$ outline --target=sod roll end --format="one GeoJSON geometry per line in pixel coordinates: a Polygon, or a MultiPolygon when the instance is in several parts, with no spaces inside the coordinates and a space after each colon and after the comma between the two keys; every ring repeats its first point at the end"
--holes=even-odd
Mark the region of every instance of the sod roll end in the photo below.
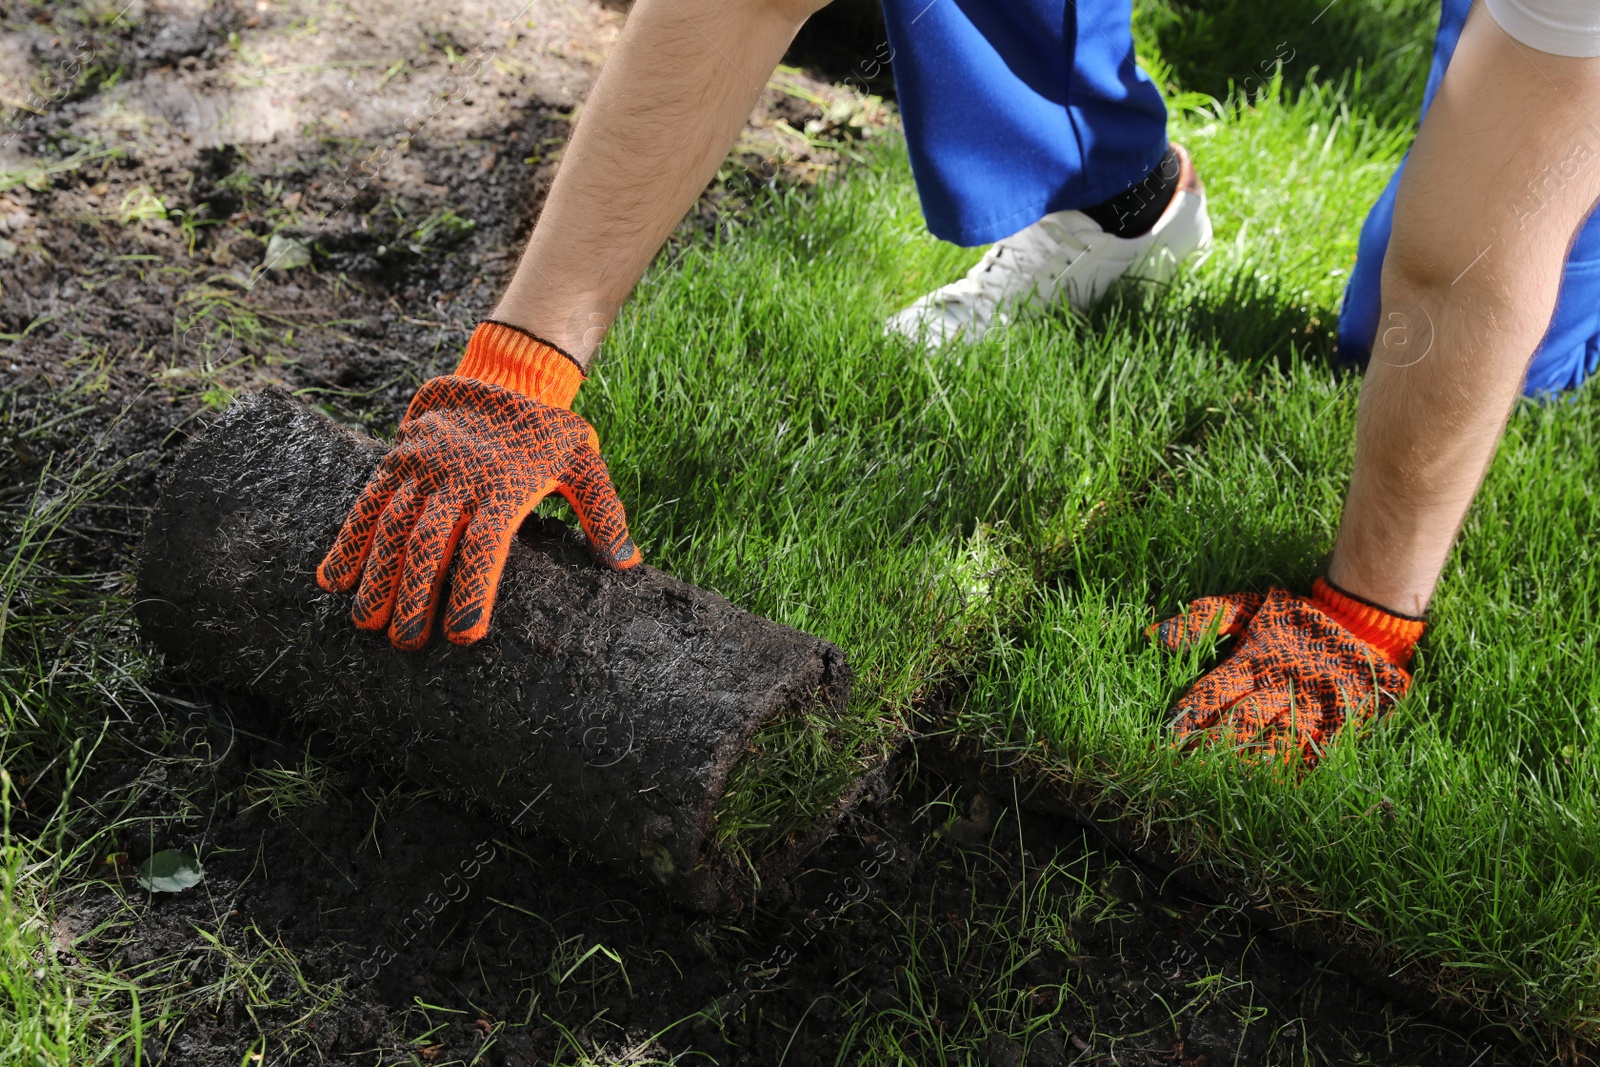
{"type": "Polygon", "coordinates": [[[645,565],[617,573],[594,564],[580,538],[556,521],[529,520],[512,548],[488,637],[462,648],[437,637],[420,654],[395,651],[383,635],[356,631],[350,620],[350,597],[321,592],[314,570],[385,449],[276,391],[243,397],[187,448],[168,476],[147,528],[138,572],[140,624],[174,666],[211,685],[248,693],[284,715],[331,731],[348,749],[385,761],[467,803],[581,848],[606,863],[662,885],[688,906],[708,911],[733,906],[778,881],[821,839],[860,792],[866,767],[786,767],[784,752],[763,753],[763,737],[843,716],[852,677],[842,652],[824,640],[769,621],[645,565]],[[731,787],[760,792],[764,781],[819,774],[838,786],[803,810],[728,830],[740,804],[731,787]]]}

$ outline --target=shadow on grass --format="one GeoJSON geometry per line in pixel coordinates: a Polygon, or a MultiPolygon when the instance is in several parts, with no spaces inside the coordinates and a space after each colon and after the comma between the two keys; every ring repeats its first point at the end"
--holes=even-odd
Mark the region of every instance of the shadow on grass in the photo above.
{"type": "Polygon", "coordinates": [[[1250,93],[1271,77],[1276,62],[1282,61],[1288,81],[1299,83],[1296,73],[1318,67],[1323,81],[1335,81],[1358,70],[1381,89],[1370,99],[1374,116],[1393,121],[1414,122],[1437,28],[1438,6],[1433,0],[1288,0],[1268,5],[1230,0],[1157,0],[1141,5],[1135,17],[1137,37],[1153,42],[1182,88],[1224,98],[1233,86],[1250,93]]]}
{"type": "Polygon", "coordinates": [[[1133,283],[1124,283],[1084,316],[1089,330],[1105,334],[1153,331],[1169,334],[1174,344],[1213,349],[1224,358],[1247,367],[1287,370],[1294,358],[1333,362],[1337,309],[1295,301],[1285,290],[1285,280],[1258,272],[1247,263],[1223,279],[1210,281],[1202,291],[1154,290],[1146,293],[1133,283]]]}
{"type": "Polygon", "coordinates": [[[1289,526],[1264,515],[1256,501],[1248,499],[1186,509],[1182,522],[1173,524],[1170,508],[1159,508],[1156,522],[1138,498],[1108,514],[1086,531],[1078,545],[1047,570],[1046,585],[1059,590],[1109,584],[1128,586],[1129,594],[1144,598],[1159,619],[1178,614],[1195,598],[1249,591],[1263,593],[1280,585],[1300,594],[1308,591],[1313,577],[1324,568],[1330,543],[1326,531],[1289,526]]]}
{"type": "Polygon", "coordinates": [[[1209,398],[1186,399],[1177,431],[1164,445],[1165,459],[1143,484],[1134,486],[1114,506],[1102,511],[1056,559],[1039,561],[1046,585],[1059,588],[1104,581],[1127,581],[1140,586],[1158,612],[1173,614],[1195,597],[1284,585],[1302,592],[1327,559],[1328,532],[1284,526],[1281,510],[1239,485],[1237,494],[1203,495],[1181,524],[1172,525],[1168,508],[1159,508],[1155,523],[1148,506],[1182,479],[1209,475],[1196,463],[1228,422],[1263,418],[1256,389],[1275,390],[1307,364],[1335,368],[1341,394],[1359,390],[1362,368],[1338,361],[1334,346],[1332,309],[1292,301],[1276,279],[1243,269],[1199,292],[1142,292],[1131,285],[1121,287],[1087,315],[1087,329],[1096,333],[1153,335],[1158,348],[1200,350],[1243,368],[1242,393],[1222,407],[1209,398]]]}

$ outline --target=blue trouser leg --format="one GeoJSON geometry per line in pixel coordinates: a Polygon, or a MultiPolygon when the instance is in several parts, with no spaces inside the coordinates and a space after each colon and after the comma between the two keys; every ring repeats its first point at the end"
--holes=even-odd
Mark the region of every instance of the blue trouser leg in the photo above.
{"type": "MultiPolygon", "coordinates": [[[[1600,359],[1600,216],[1594,216],[1582,227],[1569,253],[1552,322],[1532,361],[1524,390],[1529,397],[1574,387],[1595,371],[1600,359]]],[[[1368,358],[1379,327],[1381,267],[1391,232],[1396,194],[1404,166],[1403,162],[1366,219],[1360,237],[1357,262],[1351,274],[1341,308],[1338,331],[1338,345],[1341,357],[1363,362],[1368,358]]],[[[1425,116],[1456,46],[1472,0],[1443,0],[1440,26],[1423,104],[1425,116]]]]}
{"type": "Polygon", "coordinates": [[[1155,169],[1166,149],[1166,112],[1159,92],[1134,62],[1128,0],[883,0],[897,91],[915,178],[928,226],[937,237],[964,245],[984,244],[1011,235],[1050,212],[1096,205],[1128,189],[1155,169]]]}

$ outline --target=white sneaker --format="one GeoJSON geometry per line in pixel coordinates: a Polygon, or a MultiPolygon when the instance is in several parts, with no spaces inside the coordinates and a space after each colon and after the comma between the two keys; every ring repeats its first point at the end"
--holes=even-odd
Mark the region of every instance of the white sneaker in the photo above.
{"type": "Polygon", "coordinates": [[[935,349],[955,339],[971,343],[1025,309],[1046,307],[1064,297],[1075,310],[1086,310],[1124,276],[1155,283],[1170,281],[1183,261],[1198,253],[1203,261],[1213,242],[1203,185],[1186,150],[1173,144],[1180,166],[1179,182],[1173,198],[1150,232],[1135,238],[1120,238],[1107,233],[1089,217],[1076,209],[1052,213],[1014,235],[995,243],[964,278],[927,294],[887,320],[886,328],[935,349]]]}

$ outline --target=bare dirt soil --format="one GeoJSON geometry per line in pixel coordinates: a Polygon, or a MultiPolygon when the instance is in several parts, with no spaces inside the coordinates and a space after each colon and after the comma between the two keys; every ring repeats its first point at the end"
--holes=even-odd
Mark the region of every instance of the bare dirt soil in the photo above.
{"type": "MultiPolygon", "coordinates": [[[[423,784],[393,780],[245,700],[163,677],[156,707],[123,727],[117,752],[161,755],[106,761],[84,789],[143,825],[111,854],[107,883],[64,905],[61,935],[82,956],[140,977],[147,1063],[217,1067],[250,1063],[632,1063],[699,1051],[686,1062],[799,1066],[859,1060],[875,1027],[896,1029],[907,1062],[946,1062],[940,1044],[988,1064],[1515,1063],[1515,1056],[1410,1013],[1248,929],[1231,910],[1168,890],[1076,827],[919,768],[915,751],[815,857],[783,908],[705,919],[542,838],[536,821],[512,827],[446,805],[423,784]],[[184,894],[145,895],[130,872],[155,849],[199,849],[207,879],[184,894]]],[[[134,2],[128,5],[0,4],[0,89],[7,101],[0,187],[0,417],[21,428],[5,476],[22,482],[49,462],[119,469],[119,487],[81,526],[83,566],[125,566],[163,463],[238,392],[279,384],[346,421],[386,430],[420,381],[449,367],[505,278],[555,170],[576,109],[622,22],[621,11],[584,1],[134,2]]],[[[746,169],[708,192],[689,225],[715,226],[756,199],[763,181],[808,181],[833,158],[813,140],[850,137],[893,120],[883,106],[829,86],[877,53],[880,30],[857,8],[812,33],[785,91],[768,89],[740,148],[746,169]]]]}
{"type": "MultiPolygon", "coordinates": [[[[11,7],[0,57],[0,92],[15,102],[0,143],[0,330],[14,341],[0,372],[0,391],[16,406],[45,410],[65,396],[90,407],[41,435],[24,464],[91,434],[101,459],[134,460],[127,479],[135,502],[149,502],[152,472],[180,438],[239,392],[275,383],[351,420],[390,427],[419,382],[454,363],[474,323],[491,307],[554,174],[577,107],[621,24],[618,11],[566,0],[513,4],[476,0],[430,4],[134,3],[125,8],[44,4],[11,7]]],[[[887,122],[886,111],[803,73],[766,92],[739,149],[747,169],[719,182],[694,215],[704,227],[744,209],[768,179],[807,180],[833,160],[805,139],[887,122]]]]}
{"type": "Polygon", "coordinates": [[[901,1044],[911,1063],[940,1062],[934,1043],[969,1044],[981,1064],[1198,1064],[1304,1062],[1422,1064],[1518,1062],[1418,1017],[1252,933],[1232,910],[1170,892],[1063,821],[1030,814],[1019,822],[1010,801],[909,772],[857,811],[812,862],[786,908],[713,921],[676,908],[664,897],[538,838],[444,805],[412,788],[348,772],[325,800],[275,819],[268,805],[251,806],[251,770],[341,761],[326,745],[284,743],[279,723],[214,703],[175,722],[205,758],[158,783],[104,781],[103,788],[139,792],[138,813],[169,819],[174,794],[211,811],[209,822],[128,844],[131,867],[149,848],[198,845],[209,860],[203,891],[149,898],[136,889],[92,894],[69,912],[66,932],[101,931],[88,945],[196,1004],[175,1035],[151,1035],[152,1062],[233,1066],[263,1047],[270,1062],[398,1062],[575,1063],[581,1049],[603,1064],[695,1051],[726,1065],[854,1063],[862,1050],[851,1023],[871,1013],[926,1013],[931,1026],[901,1044]],[[1028,908],[1049,902],[1065,923],[1026,922],[1028,908]]]}

